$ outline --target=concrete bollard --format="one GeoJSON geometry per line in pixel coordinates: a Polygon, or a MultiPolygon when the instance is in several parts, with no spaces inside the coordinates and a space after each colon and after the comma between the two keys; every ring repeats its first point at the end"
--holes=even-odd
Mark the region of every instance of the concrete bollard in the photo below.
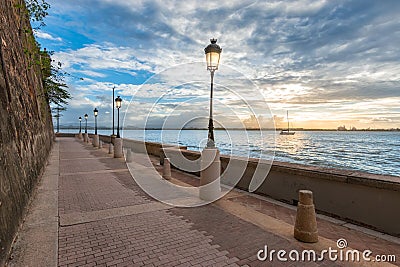
{"type": "Polygon", "coordinates": [[[100,149],[104,148],[103,147],[103,143],[100,139],[98,145],[99,150],[100,149]]]}
{"type": "Polygon", "coordinates": [[[132,161],[132,157],[133,159],[132,154],[132,152],[130,148],[128,148],[127,151],[126,157],[126,161],[127,163],[131,163],[132,161]]]}
{"type": "Polygon", "coordinates": [[[315,207],[313,203],[313,195],[312,191],[308,190],[299,190],[299,200],[298,204],[295,224],[294,231],[294,237],[298,240],[303,242],[312,243],[318,242],[318,232],[316,218],[315,207]]]}
{"type": "Polygon", "coordinates": [[[164,158],[163,167],[163,173],[162,177],[166,180],[170,180],[171,178],[171,171],[170,162],[169,158],[164,158]]]}
{"type": "Polygon", "coordinates": [[[82,140],[83,136],[82,137],[82,132],[79,132],[78,137],[78,139],[82,140]]]}
{"type": "Polygon", "coordinates": [[[99,145],[99,135],[93,135],[92,142],[92,143],[94,147],[98,147],[99,145]]]}
{"type": "Polygon", "coordinates": [[[84,135],[84,139],[82,140],[86,143],[89,142],[88,139],[88,135],[86,132],[84,135]]]}
{"type": "Polygon", "coordinates": [[[113,145],[111,142],[109,145],[109,149],[108,154],[113,154],[113,145]]]}
{"type": "Polygon", "coordinates": [[[122,143],[123,145],[123,140],[120,138],[115,138],[114,141],[114,158],[122,158],[123,156],[123,148],[122,143]]]}
{"type": "Polygon", "coordinates": [[[215,201],[221,196],[220,179],[221,165],[219,152],[217,148],[206,148],[202,151],[201,158],[201,171],[200,180],[199,197],[204,200],[209,201],[215,201]]]}

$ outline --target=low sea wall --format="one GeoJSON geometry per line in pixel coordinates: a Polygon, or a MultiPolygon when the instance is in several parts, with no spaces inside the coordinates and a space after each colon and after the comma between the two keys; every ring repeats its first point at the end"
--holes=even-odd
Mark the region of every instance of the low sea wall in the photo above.
{"type": "MultiPolygon", "coordinates": [[[[296,205],[298,200],[298,191],[302,189],[308,189],[313,191],[314,195],[315,206],[318,212],[342,219],[346,221],[371,228],[400,238],[400,177],[369,174],[368,173],[312,166],[274,161],[271,165],[268,161],[249,158],[221,155],[221,172],[223,176],[228,164],[240,166],[246,166],[236,187],[247,191],[257,169],[258,175],[264,171],[265,180],[254,193],[267,196],[277,200],[296,205]]],[[[169,157],[178,157],[182,155],[195,165],[200,163],[200,152],[187,150],[186,147],[169,145],[165,146],[159,143],[147,142],[124,139],[124,147],[130,148],[136,152],[147,153],[159,157],[162,164],[166,150],[169,157]]],[[[99,136],[105,142],[110,142],[110,136],[99,136]]],[[[198,176],[200,172],[190,172],[198,176]]],[[[171,160],[172,166],[175,160],[171,160]]],[[[197,169],[201,169],[198,164],[197,169]]]]}
{"type": "MultiPolygon", "coordinates": [[[[274,161],[271,166],[270,161],[240,157],[232,157],[221,155],[221,164],[222,182],[224,178],[224,172],[229,164],[246,166],[236,187],[248,191],[250,182],[257,170],[258,178],[260,173],[264,172],[264,181],[254,193],[264,195],[297,206],[299,190],[306,189],[313,191],[316,211],[356,224],[366,226],[373,229],[396,236],[400,237],[400,177],[369,174],[369,173],[312,166],[274,161]]],[[[200,156],[200,152],[195,151],[167,149],[168,157],[181,153],[188,159],[196,161],[200,156]]],[[[165,156],[161,154],[161,159],[165,156]]]]}

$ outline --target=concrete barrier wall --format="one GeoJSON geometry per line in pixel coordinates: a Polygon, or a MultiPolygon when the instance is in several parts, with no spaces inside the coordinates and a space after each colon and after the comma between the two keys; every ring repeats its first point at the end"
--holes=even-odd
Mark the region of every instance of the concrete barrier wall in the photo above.
{"type": "MultiPolygon", "coordinates": [[[[289,203],[296,204],[298,200],[298,191],[302,189],[308,189],[314,192],[315,207],[320,212],[336,216],[347,221],[368,226],[374,229],[400,237],[400,209],[398,205],[400,202],[400,177],[374,175],[366,173],[315,167],[304,166],[304,165],[274,162],[270,171],[263,184],[257,189],[256,193],[266,195],[278,200],[284,201],[289,203]]],[[[251,175],[245,175],[239,183],[239,187],[246,186],[251,179],[251,175]]],[[[256,163],[250,162],[248,166],[249,174],[256,168],[256,163]]]]}
{"type": "Polygon", "coordinates": [[[55,136],[58,137],[75,137],[79,134],[77,133],[55,133],[55,136]]]}
{"type": "MultiPolygon", "coordinates": [[[[228,171],[235,171],[235,166],[246,166],[242,175],[236,187],[247,191],[256,170],[265,175],[265,180],[255,192],[296,206],[298,199],[298,191],[302,189],[313,190],[316,209],[321,213],[327,214],[356,224],[363,225],[396,236],[400,236],[400,177],[377,175],[367,173],[304,165],[280,162],[274,161],[272,165],[267,161],[252,158],[232,157],[221,155],[221,163],[222,183],[228,175],[227,167],[230,163],[228,171]]],[[[194,168],[200,169],[199,160],[200,152],[187,150],[183,147],[168,145],[163,147],[160,143],[155,143],[124,139],[124,146],[132,148],[136,152],[147,153],[159,157],[161,164],[166,153],[171,160],[172,167],[180,166],[179,155],[183,154],[184,158],[192,162],[194,168]]],[[[110,136],[99,136],[105,142],[109,142],[110,136]]],[[[198,176],[200,172],[190,172],[198,176]]]]}
{"type": "MultiPolygon", "coordinates": [[[[166,148],[170,147],[173,148],[186,150],[188,148],[185,146],[178,146],[174,145],[162,144],[154,142],[146,142],[142,141],[123,138],[123,147],[132,149],[133,152],[140,153],[145,153],[159,157],[160,157],[160,149],[162,148],[166,148]]],[[[103,135],[99,135],[99,139],[103,141],[104,143],[108,143],[113,142],[113,139],[109,136],[103,135]]],[[[93,136],[90,133],[89,136],[93,136]]]]}
{"type": "MultiPolygon", "coordinates": [[[[265,180],[255,192],[290,204],[296,205],[298,201],[298,191],[302,189],[313,190],[316,209],[321,213],[337,217],[346,221],[361,225],[396,236],[400,236],[400,177],[377,175],[367,173],[304,165],[280,162],[275,161],[271,166],[269,161],[221,155],[221,163],[222,183],[225,177],[230,175],[226,173],[228,164],[231,164],[228,171],[235,172],[235,166],[246,166],[243,175],[235,187],[248,191],[249,185],[258,167],[258,174],[264,173],[265,180]]],[[[188,159],[195,161],[200,157],[200,152],[184,150],[168,149],[169,158],[174,152],[177,154],[181,153],[188,159]]],[[[193,174],[199,176],[199,171],[193,174]]],[[[174,159],[170,163],[174,166],[174,159]]],[[[165,155],[161,154],[161,158],[165,155]]]]}
{"type": "Polygon", "coordinates": [[[163,145],[159,143],[151,142],[147,142],[135,140],[127,139],[123,138],[123,147],[126,148],[131,148],[133,152],[140,153],[147,153],[147,154],[155,156],[160,157],[161,152],[161,148],[174,147],[172,148],[186,150],[187,148],[188,147],[181,146],[177,146],[165,144],[163,145]]]}

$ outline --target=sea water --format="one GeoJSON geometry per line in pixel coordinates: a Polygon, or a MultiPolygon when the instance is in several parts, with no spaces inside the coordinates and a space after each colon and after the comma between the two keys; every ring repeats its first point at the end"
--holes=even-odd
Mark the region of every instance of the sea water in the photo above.
{"type": "MultiPolygon", "coordinates": [[[[293,135],[279,135],[279,132],[272,131],[214,130],[216,146],[220,149],[221,154],[258,158],[272,159],[279,161],[318,166],[330,167],[349,170],[362,171],[371,173],[400,176],[400,132],[388,131],[298,131],[293,135]]],[[[126,138],[186,146],[190,150],[201,150],[206,144],[207,130],[122,130],[122,137],[126,138]]],[[[99,130],[99,134],[111,135],[111,131],[99,130]]]]}

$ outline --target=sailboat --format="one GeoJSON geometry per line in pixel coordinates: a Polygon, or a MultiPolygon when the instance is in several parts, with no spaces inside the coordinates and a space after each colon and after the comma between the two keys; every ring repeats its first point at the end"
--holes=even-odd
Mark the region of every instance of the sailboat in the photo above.
{"type": "Polygon", "coordinates": [[[296,133],[294,132],[290,132],[289,122],[288,111],[287,112],[287,121],[288,125],[287,129],[285,129],[281,130],[280,135],[293,135],[296,133]]]}

